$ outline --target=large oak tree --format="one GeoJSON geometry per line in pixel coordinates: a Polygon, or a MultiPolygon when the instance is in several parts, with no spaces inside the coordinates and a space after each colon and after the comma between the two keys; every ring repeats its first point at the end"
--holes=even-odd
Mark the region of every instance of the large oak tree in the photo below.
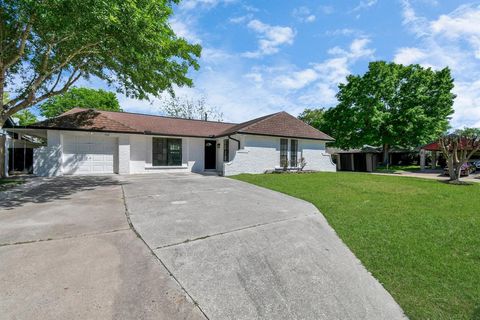
{"type": "Polygon", "coordinates": [[[348,75],[346,84],[340,84],[337,96],[339,103],[336,107],[330,109],[324,114],[325,131],[336,139],[336,145],[343,148],[359,148],[366,144],[383,146],[384,156],[384,162],[388,163],[388,153],[391,146],[413,147],[433,141],[445,132],[449,126],[449,118],[453,113],[453,103],[455,96],[452,92],[454,85],[449,69],[445,68],[437,71],[417,65],[404,65],[380,61],[370,63],[368,70],[364,75],[348,75]]]}
{"type": "MultiPolygon", "coordinates": [[[[130,97],[145,99],[150,95],[157,96],[164,90],[172,91],[172,85],[191,86],[193,81],[187,75],[190,68],[198,69],[197,59],[200,55],[201,47],[189,43],[175,34],[169,24],[169,19],[173,12],[172,6],[180,0],[139,0],[133,1],[113,0],[2,0],[0,10],[0,129],[10,115],[37,104],[44,100],[67,91],[78,79],[96,76],[130,97]],[[7,103],[2,102],[5,91],[9,91],[10,97],[7,103]]],[[[0,172],[3,173],[3,156],[0,154],[0,172]]],[[[4,151],[0,140],[0,153],[4,151]]]]}
{"type": "Polygon", "coordinates": [[[60,95],[54,96],[48,99],[39,107],[41,115],[47,118],[55,117],[75,107],[86,108],[110,111],[122,111],[118,99],[114,92],[104,91],[106,90],[80,87],[73,87],[66,92],[60,95]]]}

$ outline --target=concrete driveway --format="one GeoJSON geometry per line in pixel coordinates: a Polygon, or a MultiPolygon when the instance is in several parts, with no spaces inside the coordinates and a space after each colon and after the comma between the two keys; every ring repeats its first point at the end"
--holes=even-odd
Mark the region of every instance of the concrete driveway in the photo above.
{"type": "Polygon", "coordinates": [[[385,289],[372,277],[338,237],[313,205],[285,195],[241,182],[225,178],[187,174],[165,174],[122,177],[128,214],[135,229],[206,316],[210,319],[403,319],[403,312],[385,289]]]}
{"type": "Polygon", "coordinates": [[[34,179],[14,192],[0,194],[0,319],[196,319],[205,319],[200,310],[145,244],[130,228],[126,218],[121,186],[114,176],[98,177],[68,177],[52,179],[34,179]]]}

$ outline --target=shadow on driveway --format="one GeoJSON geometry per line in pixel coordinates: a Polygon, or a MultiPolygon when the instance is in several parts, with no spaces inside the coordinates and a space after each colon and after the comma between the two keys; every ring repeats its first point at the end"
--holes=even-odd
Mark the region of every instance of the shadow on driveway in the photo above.
{"type": "Polygon", "coordinates": [[[92,190],[98,187],[107,186],[120,185],[121,183],[113,176],[80,176],[70,177],[62,176],[64,177],[46,178],[32,177],[23,185],[5,192],[0,192],[0,209],[11,209],[22,206],[28,203],[41,203],[50,202],[56,200],[62,200],[69,199],[69,196],[76,192],[92,190]]]}

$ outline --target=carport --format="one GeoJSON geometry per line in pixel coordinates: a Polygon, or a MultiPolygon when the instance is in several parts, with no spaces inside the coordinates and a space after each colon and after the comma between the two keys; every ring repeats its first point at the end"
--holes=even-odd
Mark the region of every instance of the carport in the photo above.
{"type": "MultiPolygon", "coordinates": [[[[428,153],[430,153],[431,159],[431,169],[438,169],[439,163],[444,157],[438,142],[433,142],[428,144],[421,147],[420,152],[420,167],[423,172],[427,167],[427,163],[426,165],[428,153]]],[[[470,161],[480,159],[480,152],[476,152],[471,158],[470,161]]]]}
{"type": "Polygon", "coordinates": [[[4,128],[5,131],[9,132],[9,137],[6,141],[6,172],[10,175],[17,173],[33,173],[33,169],[34,149],[42,146],[42,138],[35,134],[32,134],[31,130],[25,129],[25,130],[13,128],[4,128]]]}

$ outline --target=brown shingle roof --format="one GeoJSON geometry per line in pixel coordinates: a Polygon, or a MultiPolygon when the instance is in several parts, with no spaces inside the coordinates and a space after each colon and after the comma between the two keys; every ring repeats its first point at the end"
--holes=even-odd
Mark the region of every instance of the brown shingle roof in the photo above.
{"type": "Polygon", "coordinates": [[[78,130],[150,134],[172,136],[207,137],[220,137],[238,133],[291,137],[324,140],[334,140],[331,137],[306,124],[302,121],[284,112],[272,114],[239,124],[220,122],[186,119],[121,112],[114,112],[79,108],[75,108],[55,118],[50,119],[28,126],[32,128],[78,130]]]}
{"type": "Polygon", "coordinates": [[[235,124],[229,123],[186,119],[121,112],[114,112],[79,108],[75,108],[55,118],[50,119],[28,126],[34,128],[61,129],[73,130],[71,129],[86,130],[117,132],[150,134],[173,136],[210,137],[234,125],[235,124]]]}
{"type": "Polygon", "coordinates": [[[333,141],[334,139],[328,135],[314,128],[295,117],[285,112],[280,112],[242,123],[227,129],[227,130],[220,134],[220,136],[230,135],[235,133],[250,134],[264,135],[286,137],[301,138],[321,140],[328,140],[333,141]]]}

